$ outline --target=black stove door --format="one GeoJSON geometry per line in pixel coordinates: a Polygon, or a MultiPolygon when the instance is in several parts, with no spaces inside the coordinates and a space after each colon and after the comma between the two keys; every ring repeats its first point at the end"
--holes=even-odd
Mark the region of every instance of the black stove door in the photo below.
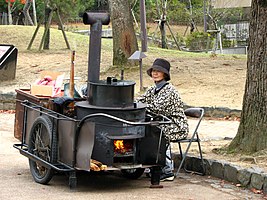
{"type": "Polygon", "coordinates": [[[144,165],[160,165],[165,166],[166,152],[166,140],[164,136],[164,133],[160,138],[161,132],[161,131],[158,127],[154,126],[146,126],[145,137],[141,138],[137,143],[137,158],[138,162],[144,165]]]}

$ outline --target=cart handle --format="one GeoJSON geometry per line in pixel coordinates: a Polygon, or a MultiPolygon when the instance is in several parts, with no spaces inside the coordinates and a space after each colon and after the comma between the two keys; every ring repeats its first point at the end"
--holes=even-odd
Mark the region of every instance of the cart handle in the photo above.
{"type": "Polygon", "coordinates": [[[146,125],[156,126],[160,125],[169,124],[173,123],[172,120],[165,116],[161,115],[158,116],[160,116],[167,121],[157,121],[141,122],[134,122],[125,120],[108,114],[102,113],[94,113],[96,114],[92,114],[88,115],[81,119],[81,120],[78,125],[79,128],[84,122],[86,120],[90,118],[99,117],[104,117],[119,121],[126,124],[131,125],[137,126],[146,125]]]}

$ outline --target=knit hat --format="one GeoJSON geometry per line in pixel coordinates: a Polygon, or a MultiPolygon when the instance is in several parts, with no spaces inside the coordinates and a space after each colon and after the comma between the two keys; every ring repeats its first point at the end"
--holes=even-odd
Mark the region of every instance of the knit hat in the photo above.
{"type": "Polygon", "coordinates": [[[170,80],[170,72],[169,74],[170,68],[170,63],[166,60],[161,58],[157,58],[153,63],[153,65],[147,70],[147,74],[151,77],[152,77],[151,73],[153,69],[163,72],[166,76],[165,75],[165,80],[168,81],[170,80]]]}

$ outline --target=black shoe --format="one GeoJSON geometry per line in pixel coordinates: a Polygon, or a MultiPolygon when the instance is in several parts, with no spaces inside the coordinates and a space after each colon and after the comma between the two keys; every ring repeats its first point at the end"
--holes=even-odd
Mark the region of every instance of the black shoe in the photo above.
{"type": "Polygon", "coordinates": [[[162,175],[161,173],[160,180],[161,181],[173,181],[174,179],[174,174],[173,173],[169,173],[167,174],[163,173],[162,175]]]}

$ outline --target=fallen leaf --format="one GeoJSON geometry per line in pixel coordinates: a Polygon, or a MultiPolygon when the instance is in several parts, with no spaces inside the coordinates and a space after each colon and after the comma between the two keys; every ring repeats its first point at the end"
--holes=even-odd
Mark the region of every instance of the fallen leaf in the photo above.
{"type": "Polygon", "coordinates": [[[254,188],[251,188],[251,191],[255,194],[263,194],[263,191],[262,190],[258,190],[254,188]]]}
{"type": "Polygon", "coordinates": [[[15,112],[15,110],[0,110],[0,113],[9,114],[14,114],[15,112]]]}

